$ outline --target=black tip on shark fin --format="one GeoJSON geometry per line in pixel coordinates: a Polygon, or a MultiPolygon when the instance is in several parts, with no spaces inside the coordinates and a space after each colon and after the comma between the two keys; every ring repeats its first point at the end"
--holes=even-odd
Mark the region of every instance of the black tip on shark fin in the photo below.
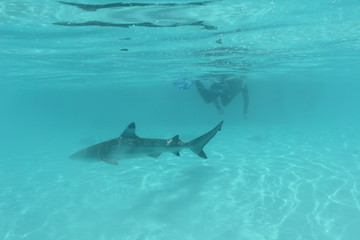
{"type": "Polygon", "coordinates": [[[198,157],[199,156],[202,158],[207,159],[207,156],[203,150],[202,150],[198,153],[198,157]]]}
{"type": "Polygon", "coordinates": [[[177,135],[173,137],[172,140],[175,141],[180,141],[179,135],[177,135]]]}
{"type": "Polygon", "coordinates": [[[178,151],[172,153],[176,155],[176,156],[180,156],[180,152],[178,151]]]}
{"type": "Polygon", "coordinates": [[[127,138],[137,138],[137,134],[136,136],[135,131],[136,127],[134,122],[133,122],[128,125],[128,126],[123,132],[120,136],[120,137],[127,138]]]}
{"type": "Polygon", "coordinates": [[[128,127],[128,128],[132,128],[135,129],[135,122],[133,122],[129,124],[128,127]]]}
{"type": "Polygon", "coordinates": [[[223,123],[223,121],[221,121],[215,128],[218,130],[216,131],[221,131],[223,123]]]}

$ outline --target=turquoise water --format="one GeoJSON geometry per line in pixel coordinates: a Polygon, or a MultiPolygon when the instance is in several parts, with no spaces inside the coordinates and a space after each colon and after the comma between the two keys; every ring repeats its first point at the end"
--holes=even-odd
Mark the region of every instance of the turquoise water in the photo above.
{"type": "Polygon", "coordinates": [[[360,4],[354,0],[284,1],[235,1],[231,0],[203,2],[169,1],[142,1],[138,4],[109,4],[113,1],[78,1],[63,3],[49,0],[25,1],[0,1],[0,239],[9,240],[67,239],[190,240],[357,240],[360,235],[360,69],[360,4]],[[130,122],[135,122],[139,137],[170,138],[179,133],[181,140],[188,141],[210,130],[223,119],[223,129],[203,148],[209,159],[202,159],[189,150],[182,150],[180,158],[168,152],[155,159],[147,156],[131,159],[120,159],[116,166],[100,162],[87,162],[70,159],[69,155],[85,147],[119,136],[130,122]],[[250,101],[247,118],[242,117],[243,100],[240,94],[219,114],[214,106],[203,101],[194,86],[186,90],[175,88],[173,82],[182,78],[207,81],[225,75],[246,78],[250,101]]]}

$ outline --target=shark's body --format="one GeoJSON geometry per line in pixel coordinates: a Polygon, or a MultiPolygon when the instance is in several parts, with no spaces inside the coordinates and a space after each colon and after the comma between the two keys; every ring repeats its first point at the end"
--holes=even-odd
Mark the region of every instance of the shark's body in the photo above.
{"type": "Polygon", "coordinates": [[[171,152],[180,157],[180,151],[185,148],[187,148],[191,150],[199,156],[203,158],[207,158],[203,148],[216,134],[221,128],[223,122],[220,122],[217,126],[207,133],[189,142],[184,142],[179,139],[179,134],[169,139],[163,139],[141,138],[136,135],[135,130],[135,123],[131,123],[118,138],[113,139],[99,143],[79,151],[70,156],[72,158],[79,158],[101,160],[114,165],[118,164],[118,160],[146,156],[157,158],[159,156],[164,152],[171,152]]]}

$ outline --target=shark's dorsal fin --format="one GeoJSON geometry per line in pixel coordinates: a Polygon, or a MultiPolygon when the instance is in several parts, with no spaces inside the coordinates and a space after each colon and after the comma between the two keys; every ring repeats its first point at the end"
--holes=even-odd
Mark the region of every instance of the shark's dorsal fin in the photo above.
{"type": "Polygon", "coordinates": [[[120,137],[125,138],[138,138],[138,137],[135,133],[135,123],[133,122],[128,125],[128,126],[123,132],[120,136],[120,137]]]}
{"type": "Polygon", "coordinates": [[[180,141],[179,136],[180,135],[177,135],[173,137],[172,140],[175,141],[180,141]]]}

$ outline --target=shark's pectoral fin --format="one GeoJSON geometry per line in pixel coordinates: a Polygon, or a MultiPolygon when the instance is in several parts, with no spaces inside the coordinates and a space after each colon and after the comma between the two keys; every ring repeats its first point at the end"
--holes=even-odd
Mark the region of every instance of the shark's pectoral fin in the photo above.
{"type": "Polygon", "coordinates": [[[180,156],[180,152],[178,151],[172,153],[176,155],[176,156],[180,156]]]}
{"type": "Polygon", "coordinates": [[[152,154],[148,154],[148,156],[155,158],[157,158],[162,154],[160,153],[150,153],[152,154]]]}
{"type": "Polygon", "coordinates": [[[107,163],[113,165],[118,165],[118,159],[114,158],[103,158],[102,160],[107,163]]]}

